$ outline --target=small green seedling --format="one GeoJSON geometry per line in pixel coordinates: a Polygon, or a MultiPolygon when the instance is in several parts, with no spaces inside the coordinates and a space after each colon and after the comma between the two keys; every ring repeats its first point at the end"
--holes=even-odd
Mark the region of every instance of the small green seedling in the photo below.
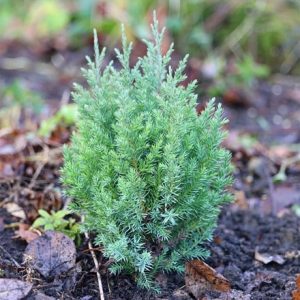
{"type": "Polygon", "coordinates": [[[39,135],[40,135],[44,137],[49,137],[54,130],[60,125],[66,126],[70,126],[74,125],[77,118],[77,105],[75,104],[68,104],[62,106],[55,115],[47,119],[42,121],[39,131],[39,135]]]}
{"type": "Polygon", "coordinates": [[[245,55],[241,60],[236,62],[236,73],[232,74],[229,77],[224,66],[220,70],[219,74],[214,83],[209,89],[209,94],[216,96],[222,96],[225,92],[231,88],[235,88],[248,89],[252,87],[255,82],[259,79],[266,78],[269,74],[269,70],[267,66],[256,63],[251,55],[245,55]]]}
{"type": "Polygon", "coordinates": [[[251,87],[256,79],[259,78],[266,78],[269,74],[269,70],[267,66],[266,65],[262,65],[255,62],[252,56],[248,55],[247,55],[239,62],[238,62],[236,67],[237,69],[237,73],[236,77],[237,82],[241,84],[242,86],[251,87]]]}
{"type": "Polygon", "coordinates": [[[79,225],[74,218],[70,218],[66,219],[64,218],[71,213],[67,210],[60,210],[56,212],[52,211],[50,214],[46,211],[42,209],[38,210],[40,217],[37,218],[34,222],[32,226],[32,228],[40,228],[44,230],[52,230],[61,232],[67,235],[74,240],[78,238],[80,233],[79,226],[79,225]]]}

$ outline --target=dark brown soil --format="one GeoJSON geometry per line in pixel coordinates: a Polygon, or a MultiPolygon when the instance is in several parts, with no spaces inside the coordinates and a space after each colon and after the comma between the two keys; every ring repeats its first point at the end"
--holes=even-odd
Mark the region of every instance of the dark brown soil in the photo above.
{"type": "Polygon", "coordinates": [[[300,273],[300,259],[299,255],[300,243],[300,218],[292,214],[285,215],[281,218],[269,215],[265,216],[259,214],[253,211],[240,211],[233,213],[228,210],[221,217],[219,225],[215,233],[216,238],[214,243],[210,244],[211,254],[208,263],[219,270],[232,283],[232,287],[251,295],[251,299],[291,299],[291,293],[295,288],[295,275],[300,273]],[[288,257],[282,265],[273,262],[268,264],[264,264],[255,260],[255,251],[272,255],[279,255],[283,257],[288,257]]]}
{"type": "MultiPolygon", "coordinates": [[[[300,228],[300,219],[293,214],[288,214],[280,218],[271,215],[265,216],[252,211],[240,211],[234,212],[228,207],[223,212],[215,233],[215,240],[207,246],[211,249],[211,256],[206,262],[230,280],[233,289],[244,291],[245,295],[250,295],[252,299],[281,299],[291,299],[291,293],[295,288],[295,277],[300,271],[300,240],[299,236],[300,228]],[[264,264],[255,260],[255,251],[272,255],[281,255],[286,261],[281,265],[274,262],[264,264]]],[[[161,275],[158,279],[162,287],[161,294],[156,296],[138,289],[130,277],[111,277],[106,274],[102,274],[103,282],[108,299],[116,300],[127,299],[182,299],[172,295],[184,286],[183,275],[161,275]]],[[[93,266],[90,256],[78,251],[78,259],[81,263],[82,271],[78,272],[71,290],[56,289],[52,281],[37,285],[36,290],[56,298],[65,299],[97,299],[98,293],[95,274],[90,272],[93,266]]],[[[4,273],[4,277],[13,278],[25,278],[26,271],[24,267],[19,268],[14,264],[13,259],[22,265],[22,255],[25,247],[25,243],[12,238],[13,230],[5,230],[0,233],[0,246],[6,250],[0,249],[0,266],[4,273]]],[[[219,295],[213,292],[208,299],[218,299],[219,295]]],[[[27,299],[34,299],[31,294],[27,299]]]]}
{"type": "MultiPolygon", "coordinates": [[[[9,229],[1,230],[0,228],[0,270],[3,272],[1,277],[10,278],[20,278],[20,272],[24,268],[19,268],[14,261],[14,260],[20,264],[22,263],[23,256],[23,252],[26,246],[26,242],[18,239],[14,239],[14,231],[9,229]]],[[[4,221],[4,225],[13,222],[11,216],[7,213],[5,209],[0,209],[0,218],[4,221]]]]}

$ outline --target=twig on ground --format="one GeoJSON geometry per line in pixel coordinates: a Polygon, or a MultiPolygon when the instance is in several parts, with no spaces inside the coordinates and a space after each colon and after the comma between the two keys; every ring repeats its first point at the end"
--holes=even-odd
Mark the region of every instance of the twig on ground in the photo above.
{"type": "Polygon", "coordinates": [[[102,251],[102,247],[95,247],[97,248],[93,247],[82,251],[82,253],[84,253],[94,251],[102,251]]]}
{"type": "Polygon", "coordinates": [[[89,235],[85,231],[85,236],[88,241],[88,247],[90,251],[95,265],[97,277],[98,282],[99,292],[100,300],[105,300],[104,295],[103,289],[100,272],[99,271],[99,264],[92,246],[89,235]]]}
{"type": "Polygon", "coordinates": [[[36,170],[33,176],[29,185],[28,186],[29,189],[32,189],[34,187],[35,183],[43,168],[45,167],[46,163],[44,162],[40,164],[36,170]]]}
{"type": "Polygon", "coordinates": [[[29,185],[28,186],[29,189],[31,189],[33,188],[38,177],[45,166],[49,160],[49,149],[46,145],[46,147],[44,147],[43,155],[44,157],[43,161],[40,163],[33,176],[29,185]]]}
{"type": "Polygon", "coordinates": [[[107,278],[107,284],[109,292],[109,295],[111,295],[111,290],[109,282],[108,273],[107,274],[106,278],[107,276],[106,280],[107,278]]]}

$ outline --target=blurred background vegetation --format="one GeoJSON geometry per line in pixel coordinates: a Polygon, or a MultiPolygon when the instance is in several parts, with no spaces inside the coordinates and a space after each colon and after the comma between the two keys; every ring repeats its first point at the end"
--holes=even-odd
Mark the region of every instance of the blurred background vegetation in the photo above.
{"type": "Polygon", "coordinates": [[[198,79],[200,83],[199,95],[205,97],[213,96],[235,98],[237,94],[247,94],[256,84],[258,79],[264,79],[276,74],[300,76],[300,17],[300,0],[142,0],[64,0],[0,0],[0,91],[1,107],[6,109],[11,106],[33,107],[35,112],[39,112],[43,99],[58,98],[64,103],[68,97],[71,83],[79,78],[79,69],[84,62],[81,57],[91,53],[92,29],[97,29],[101,46],[108,46],[110,59],[114,57],[113,48],[119,45],[120,35],[120,23],[124,24],[129,39],[135,41],[133,61],[145,51],[141,39],[149,36],[149,26],[152,16],[152,11],[156,9],[161,25],[168,28],[163,48],[167,48],[171,42],[175,42],[174,64],[186,53],[190,53],[190,60],[187,71],[189,79],[198,79]],[[43,76],[60,79],[52,85],[44,82],[38,84],[43,76]],[[29,72],[34,72],[37,76],[31,76],[29,72]]]}
{"type": "Polygon", "coordinates": [[[125,24],[127,33],[131,39],[140,39],[149,36],[148,24],[153,8],[157,10],[162,23],[167,27],[170,39],[174,40],[178,51],[182,53],[188,52],[193,56],[202,58],[214,55],[233,55],[241,59],[247,54],[262,63],[270,65],[272,70],[288,72],[294,68],[300,49],[300,22],[299,18],[300,0],[251,0],[247,1],[237,0],[147,0],[140,1],[122,0],[67,0],[63,1],[55,0],[1,0],[0,21],[1,39],[16,39],[26,42],[36,42],[40,39],[49,39],[64,36],[72,46],[81,47],[91,33],[92,29],[96,28],[103,36],[104,43],[112,46],[118,41],[120,33],[119,26],[120,22],[125,24]]]}

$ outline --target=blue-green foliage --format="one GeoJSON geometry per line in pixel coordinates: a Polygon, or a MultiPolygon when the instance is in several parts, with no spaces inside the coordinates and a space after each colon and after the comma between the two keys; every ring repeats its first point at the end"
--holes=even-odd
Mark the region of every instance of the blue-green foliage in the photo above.
{"type": "Polygon", "coordinates": [[[103,246],[104,255],[114,261],[110,269],[113,273],[124,272],[134,274],[138,284],[148,289],[153,288],[155,275],[162,271],[184,271],[184,261],[194,258],[204,258],[209,254],[201,245],[211,238],[219,212],[219,206],[231,198],[225,189],[231,182],[230,153],[220,146],[225,134],[222,128],[226,121],[222,116],[222,110],[220,106],[216,108],[212,100],[198,117],[195,110],[196,96],[193,91],[197,83],[193,82],[186,87],[179,85],[186,77],[183,73],[187,59],[185,57],[174,72],[168,65],[173,47],[163,56],[160,49],[164,32],[159,32],[156,17],[152,29],[154,41],[145,41],[147,48],[147,55],[139,60],[135,67],[130,68],[129,63],[132,44],[128,44],[123,32],[123,51],[116,50],[117,56],[122,66],[121,70],[117,70],[110,64],[100,71],[104,55],[104,49],[100,54],[95,33],[95,63],[88,58],[88,67],[83,73],[89,85],[88,89],[76,85],[74,99],[79,108],[78,130],[73,136],[71,145],[64,151],[65,163],[62,172],[63,182],[67,188],[67,193],[74,198],[73,209],[85,216],[84,229],[96,233],[96,243],[103,246]]]}

